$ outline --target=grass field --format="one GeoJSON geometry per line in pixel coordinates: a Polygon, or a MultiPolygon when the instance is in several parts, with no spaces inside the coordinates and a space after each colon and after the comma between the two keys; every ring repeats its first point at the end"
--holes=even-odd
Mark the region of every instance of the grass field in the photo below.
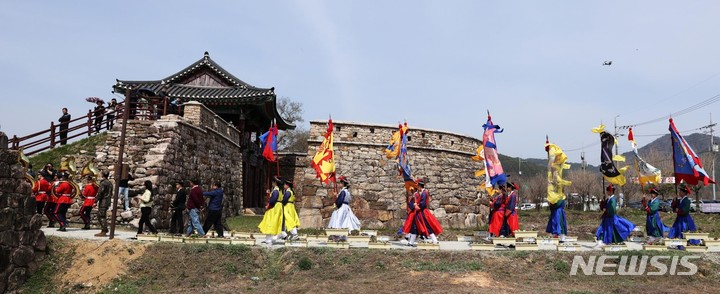
{"type": "MultiPolygon", "coordinates": [[[[26,283],[23,293],[256,293],[545,293],[644,293],[650,290],[667,293],[713,293],[720,284],[720,257],[716,254],[705,254],[703,259],[696,262],[699,269],[695,276],[601,276],[569,275],[574,253],[562,253],[546,251],[471,252],[384,250],[355,249],[341,250],[326,248],[282,248],[271,250],[240,245],[149,243],[130,242],[120,243],[90,241],[50,238],[53,250],[39,272],[26,283]],[[101,282],[91,275],[102,268],[115,274],[101,282]],[[111,261],[115,255],[136,256],[123,262],[111,261]]],[[[688,255],[682,251],[673,251],[668,253],[627,251],[615,253],[624,256],[647,255],[688,255]]],[[[581,255],[598,255],[589,251],[581,255]]]]}

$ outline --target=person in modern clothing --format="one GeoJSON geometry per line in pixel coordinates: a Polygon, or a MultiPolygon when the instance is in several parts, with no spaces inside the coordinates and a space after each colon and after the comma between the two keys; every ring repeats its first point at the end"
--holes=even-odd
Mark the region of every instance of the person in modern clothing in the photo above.
{"type": "Polygon", "coordinates": [[[345,176],[342,176],[337,179],[341,186],[341,190],[336,198],[335,205],[336,208],[332,214],[327,228],[335,228],[337,229],[344,228],[350,231],[355,230],[360,230],[361,223],[355,215],[350,207],[351,195],[349,189],[349,182],[345,176]]]}
{"type": "Polygon", "coordinates": [[[106,129],[109,130],[114,126],[114,122],[116,115],[117,114],[116,109],[118,105],[116,100],[114,97],[109,104],[107,108],[108,110],[106,117],[106,129]]]}
{"type": "Polygon", "coordinates": [[[97,195],[95,204],[98,208],[97,216],[98,220],[101,230],[98,234],[95,234],[96,237],[106,237],[108,232],[107,217],[107,212],[110,206],[111,198],[113,191],[113,185],[109,179],[109,172],[105,171],[101,173],[102,177],[100,184],[99,190],[97,195]]]}
{"type": "Polygon", "coordinates": [[[596,232],[597,246],[594,248],[599,249],[605,244],[612,244],[621,243],[625,241],[635,227],[635,225],[626,219],[617,215],[617,200],[614,194],[614,187],[611,183],[606,189],[606,196],[609,196],[604,202],[605,204],[601,206],[604,211],[602,217],[602,221],[596,232]]]}
{"type": "Polygon", "coordinates": [[[186,207],[188,211],[190,225],[187,227],[186,235],[189,236],[193,233],[193,230],[197,230],[197,234],[200,236],[205,236],[205,232],[202,227],[200,221],[200,214],[205,207],[205,202],[203,197],[203,193],[202,189],[199,185],[199,180],[190,180],[192,186],[187,202],[186,207]]]}
{"type": "Polygon", "coordinates": [[[50,183],[54,181],[56,174],[56,172],[54,168],[52,163],[47,163],[45,166],[39,173],[46,181],[50,183]]]}
{"type": "Polygon", "coordinates": [[[123,200],[124,202],[124,211],[128,211],[130,209],[129,206],[129,181],[135,180],[134,179],[132,172],[127,174],[127,177],[123,178],[120,179],[119,184],[119,196],[121,196],[119,200],[123,200]]]}
{"type": "Polygon", "coordinates": [[[205,221],[203,227],[203,232],[208,232],[211,226],[214,226],[217,236],[221,238],[224,237],[223,230],[222,220],[223,198],[223,190],[219,181],[217,181],[212,184],[211,190],[203,193],[203,196],[209,198],[208,209],[205,221]]]}
{"type": "Polygon", "coordinates": [[[69,121],[71,120],[71,116],[68,112],[68,108],[62,108],[62,111],[63,115],[58,119],[59,125],[59,131],[60,145],[66,145],[67,141],[67,137],[68,133],[67,132],[69,121]]]}
{"type": "Polygon", "coordinates": [[[294,204],[295,198],[294,192],[292,188],[294,184],[289,180],[284,181],[284,196],[281,202],[283,206],[283,226],[282,237],[285,238],[287,237],[287,232],[289,231],[291,236],[291,240],[296,240],[299,238],[297,234],[297,229],[299,228],[300,224],[299,218],[294,204]]]}
{"type": "Polygon", "coordinates": [[[97,101],[96,104],[97,105],[94,109],[93,113],[95,118],[94,120],[95,134],[99,133],[99,132],[102,127],[102,120],[105,114],[105,108],[102,101],[97,101]]]}
{"type": "Polygon", "coordinates": [[[653,198],[649,202],[643,194],[643,203],[646,204],[644,208],[646,212],[646,231],[648,238],[647,244],[652,244],[658,239],[662,239],[665,232],[669,231],[669,228],[664,225],[661,218],[659,213],[660,207],[659,191],[656,188],[652,187],[648,189],[653,198]]]}
{"type": "Polygon", "coordinates": [[[86,176],[86,183],[81,194],[84,200],[81,206],[79,213],[85,225],[82,229],[85,230],[89,230],[91,223],[91,213],[92,209],[95,205],[96,197],[98,193],[99,187],[95,182],[92,176],[86,176]]]}
{"type": "Polygon", "coordinates": [[[68,224],[66,215],[69,208],[74,202],[73,198],[75,193],[73,186],[67,181],[67,174],[62,172],[57,175],[60,181],[55,190],[55,195],[58,196],[57,205],[55,209],[55,217],[58,221],[60,225],[59,231],[66,231],[68,224]]]}
{"type": "Polygon", "coordinates": [[[185,210],[187,198],[187,193],[185,189],[182,180],[175,183],[176,194],[170,206],[170,208],[172,215],[169,232],[172,234],[182,234],[184,227],[184,223],[183,214],[185,210]]]}
{"type": "Polygon", "coordinates": [[[157,234],[157,231],[150,221],[150,217],[152,210],[152,191],[153,187],[152,182],[148,180],[144,182],[145,189],[142,195],[138,196],[140,205],[141,213],[141,217],[138,226],[138,230],[137,234],[143,234],[144,225],[147,225],[149,230],[154,234],[157,234]]]}
{"type": "Polygon", "coordinates": [[[673,211],[676,212],[677,216],[668,234],[668,238],[684,238],[684,232],[690,231],[694,231],[697,229],[693,219],[690,214],[690,210],[692,201],[688,196],[693,192],[690,187],[683,182],[678,189],[678,194],[673,202],[673,211]]]}
{"type": "Polygon", "coordinates": [[[277,235],[282,232],[283,206],[278,204],[280,199],[280,190],[279,185],[283,185],[283,180],[277,177],[275,177],[272,182],[272,188],[268,202],[265,207],[265,213],[261,222],[258,226],[261,233],[266,234],[266,240],[261,243],[266,244],[271,244],[273,240],[277,238],[277,235]]]}

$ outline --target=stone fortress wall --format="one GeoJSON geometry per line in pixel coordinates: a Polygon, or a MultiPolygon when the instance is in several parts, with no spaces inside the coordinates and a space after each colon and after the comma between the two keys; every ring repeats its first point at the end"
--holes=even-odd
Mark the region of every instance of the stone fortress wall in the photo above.
{"type": "MultiPolygon", "coordinates": [[[[470,160],[481,141],[472,137],[447,132],[424,129],[416,129],[409,125],[408,140],[408,151],[413,177],[429,178],[429,183],[425,184],[432,197],[430,208],[444,227],[455,228],[475,228],[486,224],[488,209],[486,199],[480,198],[477,188],[481,180],[473,176],[475,171],[482,168],[481,163],[470,160]]],[[[406,216],[405,190],[402,179],[399,175],[393,160],[387,160],[383,152],[397,126],[334,121],[334,145],[337,176],[345,175],[351,182],[352,201],[351,206],[365,228],[400,227],[406,216]]],[[[332,186],[321,184],[314,171],[309,165],[327,127],[325,121],[311,121],[308,152],[304,159],[306,168],[296,170],[294,177],[296,185],[295,190],[300,202],[298,206],[302,227],[325,227],[334,208],[334,191],[332,186]]]]}
{"type": "Polygon", "coordinates": [[[31,275],[39,268],[45,256],[47,248],[47,241],[44,233],[40,229],[44,216],[35,214],[35,197],[29,197],[32,187],[25,179],[25,170],[18,160],[19,156],[19,151],[7,150],[7,136],[0,131],[0,293],[16,291],[25,281],[31,275]]]}
{"type": "MultiPolygon", "coordinates": [[[[222,184],[225,195],[224,202],[224,216],[235,216],[242,210],[242,170],[243,154],[239,145],[240,133],[237,129],[222,119],[199,102],[187,102],[184,107],[184,116],[167,115],[156,121],[140,120],[128,121],[126,139],[124,162],[134,171],[135,180],[130,182],[130,198],[142,192],[144,181],[149,180],[155,185],[158,194],[154,199],[153,211],[151,217],[155,219],[160,228],[168,228],[171,215],[169,207],[175,192],[174,182],[180,180],[187,182],[192,179],[200,180],[205,190],[209,189],[212,182],[219,180],[222,184]]],[[[100,170],[107,170],[113,176],[119,152],[120,128],[116,128],[109,132],[105,143],[97,147],[95,159],[100,170]]],[[[88,160],[87,156],[78,156],[76,164],[79,170],[88,160]]],[[[132,208],[136,220],[140,217],[139,207],[132,208]]],[[[121,202],[118,210],[123,211],[121,202]]]]}

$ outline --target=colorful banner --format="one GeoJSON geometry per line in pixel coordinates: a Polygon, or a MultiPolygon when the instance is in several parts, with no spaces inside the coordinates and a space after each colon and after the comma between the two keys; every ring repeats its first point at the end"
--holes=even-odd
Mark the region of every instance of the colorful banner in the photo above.
{"type": "Polygon", "coordinates": [[[482,153],[479,152],[477,156],[483,158],[485,168],[483,172],[485,176],[485,188],[489,195],[492,195],[493,191],[493,185],[500,183],[504,183],[508,180],[503,170],[498,154],[496,141],[494,135],[497,133],[502,133],[503,131],[499,126],[494,124],[490,115],[488,114],[487,122],[483,126],[484,131],[483,134],[483,148],[482,153]]]}
{"type": "Polygon", "coordinates": [[[612,150],[616,143],[615,137],[611,134],[604,131],[605,127],[603,124],[598,127],[591,130],[594,133],[599,133],[601,140],[601,160],[600,171],[606,180],[611,183],[617,185],[624,186],[626,182],[626,179],[624,175],[628,168],[627,166],[618,169],[613,161],[619,161],[624,162],[626,157],[619,155],[614,155],[612,150]]]}
{"type": "Polygon", "coordinates": [[[566,163],[568,157],[559,146],[550,143],[549,140],[546,140],[545,149],[548,153],[548,171],[547,175],[548,179],[547,196],[548,203],[554,204],[561,200],[567,199],[563,189],[563,188],[572,184],[571,182],[563,179],[563,171],[570,168],[570,165],[566,163]]]}
{"type": "Polygon", "coordinates": [[[328,122],[328,127],[326,132],[324,135],[324,139],[313,158],[310,166],[316,171],[317,176],[321,181],[323,183],[328,183],[328,181],[336,182],[335,173],[335,166],[333,146],[333,124],[331,118],[328,122]]]}
{"type": "Polygon", "coordinates": [[[715,181],[708,176],[707,172],[703,169],[701,161],[699,157],[693,150],[679,133],[675,126],[672,117],[669,121],[669,130],[671,134],[671,139],[673,150],[673,156],[675,179],[676,183],[680,183],[680,181],[684,181],[688,184],[692,185],[696,185],[701,181],[705,186],[715,181]]]}
{"type": "Polygon", "coordinates": [[[633,128],[629,128],[628,139],[631,143],[636,160],[636,164],[638,175],[638,180],[641,186],[643,187],[649,183],[655,184],[659,184],[661,181],[661,170],[649,164],[644,160],[640,157],[637,148],[637,144],[634,138],[633,128]]]}
{"type": "Polygon", "coordinates": [[[271,162],[275,162],[276,160],[274,155],[277,151],[277,139],[278,131],[277,124],[273,124],[268,131],[264,133],[259,137],[261,144],[262,156],[271,162]]]}

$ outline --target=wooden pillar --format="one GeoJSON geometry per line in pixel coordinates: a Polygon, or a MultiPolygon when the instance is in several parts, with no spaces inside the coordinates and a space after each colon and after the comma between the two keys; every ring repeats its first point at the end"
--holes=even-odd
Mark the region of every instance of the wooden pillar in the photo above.
{"type": "Polygon", "coordinates": [[[87,124],[88,130],[87,135],[90,136],[92,135],[93,124],[92,123],[92,112],[93,111],[89,110],[87,116],[88,120],[87,124]]]}
{"type": "Polygon", "coordinates": [[[53,148],[55,147],[56,143],[55,139],[56,135],[54,122],[52,121],[51,120],[50,127],[50,147],[53,148]]]}

